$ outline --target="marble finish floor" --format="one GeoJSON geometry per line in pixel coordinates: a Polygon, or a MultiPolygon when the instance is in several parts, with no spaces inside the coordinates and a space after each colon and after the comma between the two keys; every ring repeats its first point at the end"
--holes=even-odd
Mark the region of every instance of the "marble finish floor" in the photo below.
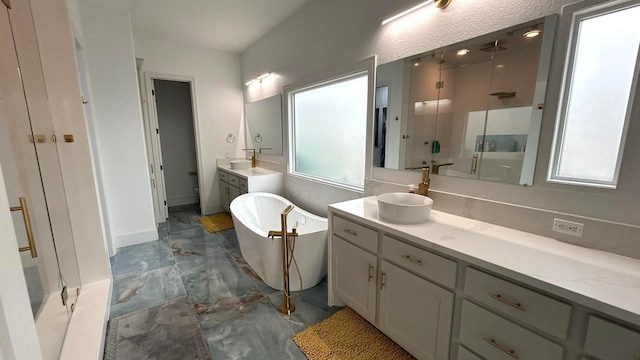
{"type": "Polygon", "coordinates": [[[111,260],[114,282],[110,318],[158,305],[176,298],[187,295],[198,314],[198,319],[213,359],[307,359],[292,340],[293,335],[301,330],[326,318],[336,312],[340,308],[327,306],[327,281],[304,291],[296,301],[296,311],[288,317],[277,310],[282,300],[282,293],[267,286],[244,261],[240,252],[235,230],[231,230],[210,234],[201,226],[196,209],[181,209],[177,212],[171,212],[168,221],[159,228],[160,237],[157,241],[121,248],[111,260]]]}

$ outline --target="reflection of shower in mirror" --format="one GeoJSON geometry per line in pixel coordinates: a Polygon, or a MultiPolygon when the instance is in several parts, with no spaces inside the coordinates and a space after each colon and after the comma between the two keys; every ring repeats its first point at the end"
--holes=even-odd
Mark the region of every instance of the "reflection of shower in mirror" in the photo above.
{"type": "MultiPolygon", "coordinates": [[[[528,185],[532,185],[542,114],[546,83],[557,16],[550,16],[438,49],[431,50],[389,63],[378,65],[376,72],[377,85],[374,126],[373,166],[390,169],[409,170],[430,166],[435,174],[528,185]],[[541,36],[530,38],[522,36],[534,26],[541,31],[541,36]],[[464,56],[458,55],[459,49],[466,49],[464,56]],[[401,120],[387,122],[387,118],[401,120]]],[[[374,168],[373,179],[377,172],[374,168]]]]}

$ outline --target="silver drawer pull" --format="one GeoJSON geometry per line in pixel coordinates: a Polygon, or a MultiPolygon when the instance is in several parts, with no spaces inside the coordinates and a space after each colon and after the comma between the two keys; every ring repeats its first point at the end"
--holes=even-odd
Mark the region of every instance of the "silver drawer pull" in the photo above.
{"type": "Polygon", "coordinates": [[[519,357],[513,349],[510,349],[504,346],[497,343],[495,339],[485,337],[484,340],[486,342],[497,349],[505,353],[515,359],[519,359],[519,357]]]}
{"type": "Polygon", "coordinates": [[[343,231],[348,234],[354,236],[358,236],[358,233],[357,232],[350,229],[344,229],[343,231]]]}
{"type": "Polygon", "coordinates": [[[370,283],[373,278],[373,265],[371,264],[369,264],[368,276],[368,280],[370,283]]]}
{"type": "Polygon", "coordinates": [[[381,277],[380,290],[384,290],[383,289],[385,285],[385,279],[386,273],[382,271],[381,273],[381,277]]]}
{"type": "Polygon", "coordinates": [[[517,302],[518,303],[509,300],[503,297],[501,294],[489,293],[489,296],[496,300],[508,305],[521,311],[526,312],[527,310],[526,308],[521,305],[521,303],[517,302]]]}
{"type": "Polygon", "coordinates": [[[410,262],[414,263],[418,265],[423,265],[423,264],[422,260],[411,257],[413,256],[407,255],[402,255],[401,257],[406,260],[410,262]]]}

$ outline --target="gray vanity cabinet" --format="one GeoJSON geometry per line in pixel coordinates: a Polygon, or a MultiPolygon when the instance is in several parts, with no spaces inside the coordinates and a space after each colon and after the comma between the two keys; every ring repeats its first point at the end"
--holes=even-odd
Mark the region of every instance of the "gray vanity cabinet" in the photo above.
{"type": "Polygon", "coordinates": [[[371,323],[375,323],[376,317],[377,265],[377,258],[376,256],[357,247],[338,237],[333,236],[333,247],[334,255],[333,259],[335,272],[340,275],[335,277],[334,289],[337,295],[351,308],[362,316],[371,323]]]}
{"type": "Polygon", "coordinates": [[[381,272],[379,302],[379,319],[378,324],[380,329],[418,359],[448,359],[448,354],[453,307],[453,293],[406,271],[386,261],[382,261],[381,272]]]}
{"type": "Polygon", "coordinates": [[[439,256],[414,247],[385,235],[381,236],[377,231],[337,216],[332,216],[332,247],[333,291],[341,300],[418,359],[437,360],[448,360],[454,297],[453,292],[440,286],[429,280],[431,277],[455,280],[456,263],[439,256]],[[441,272],[431,274],[424,269],[443,270],[441,272]],[[380,236],[384,245],[379,247],[380,236]]]}

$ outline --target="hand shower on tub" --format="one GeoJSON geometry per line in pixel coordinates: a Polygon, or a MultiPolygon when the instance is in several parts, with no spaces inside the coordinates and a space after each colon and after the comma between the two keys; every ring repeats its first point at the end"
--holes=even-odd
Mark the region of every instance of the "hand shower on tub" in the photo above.
{"type": "Polygon", "coordinates": [[[298,235],[297,230],[300,221],[295,221],[292,232],[287,232],[287,217],[294,207],[293,205],[289,205],[281,212],[281,231],[269,231],[267,236],[273,239],[277,236],[282,238],[283,277],[283,285],[284,291],[283,302],[280,307],[280,311],[285,314],[290,314],[295,311],[295,304],[291,295],[289,284],[289,271],[292,261],[297,269],[302,290],[302,279],[299,268],[294,256],[295,240],[298,235]]]}

